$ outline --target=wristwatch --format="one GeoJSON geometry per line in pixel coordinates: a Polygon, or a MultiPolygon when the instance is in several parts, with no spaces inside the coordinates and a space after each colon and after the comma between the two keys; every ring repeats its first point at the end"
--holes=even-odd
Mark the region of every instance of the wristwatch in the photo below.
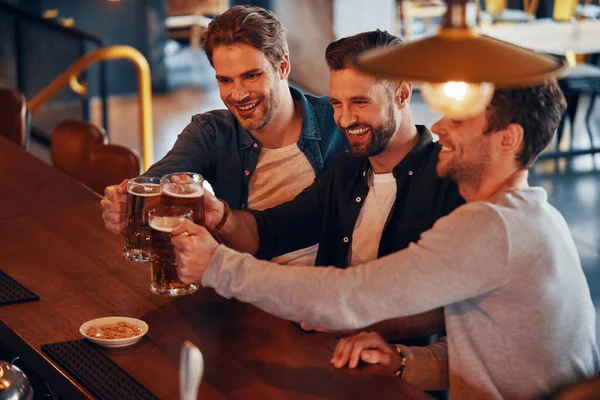
{"type": "Polygon", "coordinates": [[[406,364],[407,358],[403,353],[401,345],[394,344],[393,346],[400,356],[401,360],[401,363],[398,369],[395,370],[394,373],[396,377],[402,377],[406,364]]]}

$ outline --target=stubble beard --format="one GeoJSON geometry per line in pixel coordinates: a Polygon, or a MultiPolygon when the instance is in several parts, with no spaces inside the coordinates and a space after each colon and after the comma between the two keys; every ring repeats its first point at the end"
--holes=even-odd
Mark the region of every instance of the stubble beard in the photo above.
{"type": "Polygon", "coordinates": [[[263,128],[271,122],[276,111],[280,104],[280,97],[277,90],[273,90],[270,96],[265,96],[260,100],[261,102],[258,107],[262,107],[262,111],[257,109],[257,114],[253,115],[251,119],[238,118],[239,123],[245,130],[252,131],[257,131],[263,128]]]}
{"type": "Polygon", "coordinates": [[[449,159],[441,169],[437,167],[437,172],[440,177],[451,180],[462,186],[467,186],[476,189],[480,187],[484,173],[490,168],[490,154],[489,147],[481,146],[476,150],[479,155],[476,160],[470,160],[460,161],[453,158],[449,159]]]}

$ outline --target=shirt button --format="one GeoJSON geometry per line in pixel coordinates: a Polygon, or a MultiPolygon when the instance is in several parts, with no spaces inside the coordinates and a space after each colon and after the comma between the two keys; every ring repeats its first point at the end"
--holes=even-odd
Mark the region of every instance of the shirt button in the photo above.
{"type": "Polygon", "coordinates": [[[348,237],[344,237],[343,240],[344,243],[348,243],[349,242],[349,238],[348,237]]]}
{"type": "Polygon", "coordinates": [[[362,199],[360,198],[362,197],[356,197],[356,199],[355,199],[357,203],[360,203],[362,199]]]}
{"type": "Polygon", "coordinates": [[[408,174],[410,176],[414,175],[413,174],[413,171],[409,171],[408,174]]]}
{"type": "Polygon", "coordinates": [[[250,172],[249,170],[244,170],[244,172],[243,172],[245,176],[249,176],[250,172]]]}
{"type": "Polygon", "coordinates": [[[258,148],[258,144],[256,143],[254,143],[253,146],[254,148],[258,148]]]}

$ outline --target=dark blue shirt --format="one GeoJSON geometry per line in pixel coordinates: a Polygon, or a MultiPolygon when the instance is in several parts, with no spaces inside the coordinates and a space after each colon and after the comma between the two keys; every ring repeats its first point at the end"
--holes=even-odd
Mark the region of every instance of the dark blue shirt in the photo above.
{"type": "MultiPolygon", "coordinates": [[[[248,185],[258,162],[261,145],[249,132],[242,128],[230,110],[216,110],[193,116],[191,122],[178,137],[174,146],[165,157],[152,166],[144,175],[162,176],[169,173],[186,171],[199,173],[211,184],[217,197],[224,200],[233,208],[246,208],[248,200],[248,185]]],[[[297,145],[307,158],[317,177],[334,162],[337,155],[347,150],[347,143],[333,119],[333,111],[327,97],[317,97],[303,94],[295,88],[289,87],[293,100],[301,102],[303,118],[301,132],[297,145]]]]}
{"type": "MultiPolygon", "coordinates": [[[[267,259],[319,243],[316,265],[346,268],[351,254],[353,232],[362,207],[369,192],[368,182],[371,166],[367,157],[353,157],[348,153],[339,156],[337,162],[294,199],[269,209],[261,211],[250,210],[256,219],[260,240],[257,258],[267,259]]],[[[431,133],[423,126],[418,126],[419,142],[392,170],[397,184],[396,198],[380,238],[378,258],[406,248],[412,242],[417,242],[421,234],[432,227],[435,221],[464,203],[455,182],[437,176],[436,167],[440,146],[433,141],[431,133]]]]}

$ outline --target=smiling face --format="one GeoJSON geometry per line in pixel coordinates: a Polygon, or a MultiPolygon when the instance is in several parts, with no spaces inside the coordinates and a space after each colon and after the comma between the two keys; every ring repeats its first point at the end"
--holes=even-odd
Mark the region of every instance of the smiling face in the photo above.
{"type": "Polygon", "coordinates": [[[436,168],[437,172],[440,177],[451,179],[459,184],[467,184],[478,187],[484,174],[489,171],[494,159],[492,137],[493,133],[487,133],[488,125],[485,111],[478,115],[464,120],[454,120],[444,117],[432,126],[431,131],[439,135],[439,143],[442,147],[436,168]]]}
{"type": "Polygon", "coordinates": [[[237,44],[230,46],[217,46],[213,52],[213,61],[220,92],[220,97],[227,107],[234,115],[244,129],[251,131],[257,131],[263,128],[271,121],[279,106],[281,96],[280,91],[281,83],[287,79],[288,56],[276,68],[262,52],[249,45],[237,44]]]}
{"type": "Polygon", "coordinates": [[[361,73],[350,68],[330,71],[330,102],[334,109],[334,120],[344,134],[348,143],[351,154],[356,157],[366,156],[371,157],[381,153],[386,147],[398,128],[393,101],[393,93],[380,82],[370,76],[361,73]]]}

